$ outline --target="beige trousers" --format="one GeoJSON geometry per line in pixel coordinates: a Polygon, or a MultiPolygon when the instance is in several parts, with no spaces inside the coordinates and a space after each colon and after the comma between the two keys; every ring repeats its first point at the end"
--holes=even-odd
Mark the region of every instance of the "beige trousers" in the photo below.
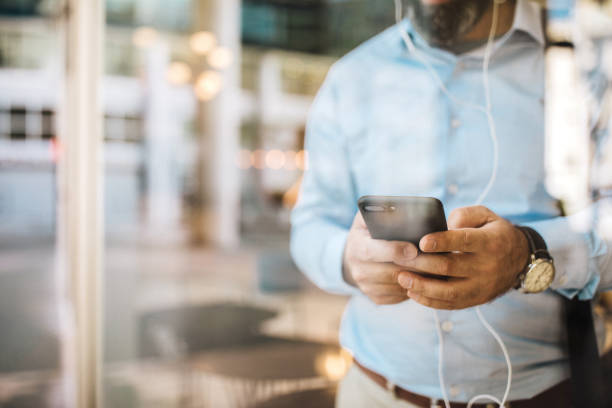
{"type": "Polygon", "coordinates": [[[367,376],[363,371],[353,364],[344,378],[340,381],[336,399],[336,408],[418,408],[418,406],[397,398],[393,394],[376,383],[367,376]]]}

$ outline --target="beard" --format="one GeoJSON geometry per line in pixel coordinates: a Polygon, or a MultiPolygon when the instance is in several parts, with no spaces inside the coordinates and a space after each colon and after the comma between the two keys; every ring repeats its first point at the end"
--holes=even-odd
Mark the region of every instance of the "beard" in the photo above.
{"type": "Polygon", "coordinates": [[[469,32],[478,22],[488,8],[492,4],[492,0],[450,0],[449,2],[435,5],[429,5],[423,4],[421,0],[405,0],[407,5],[408,15],[415,29],[429,44],[445,48],[450,48],[458,43],[462,36],[469,32]]]}

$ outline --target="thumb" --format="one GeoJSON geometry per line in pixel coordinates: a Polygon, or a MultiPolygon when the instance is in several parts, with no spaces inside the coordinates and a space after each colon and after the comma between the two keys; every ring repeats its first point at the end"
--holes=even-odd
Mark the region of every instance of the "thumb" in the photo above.
{"type": "Polygon", "coordinates": [[[494,212],[483,206],[469,206],[455,209],[450,214],[448,220],[448,229],[471,228],[478,228],[495,220],[499,217],[494,212]]]}

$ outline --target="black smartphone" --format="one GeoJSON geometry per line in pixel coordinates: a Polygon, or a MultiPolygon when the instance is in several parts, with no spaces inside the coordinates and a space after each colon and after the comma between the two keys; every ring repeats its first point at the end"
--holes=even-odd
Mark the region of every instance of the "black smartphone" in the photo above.
{"type": "Polygon", "coordinates": [[[370,195],[361,197],[358,201],[358,206],[371,235],[375,239],[410,242],[418,247],[420,239],[429,233],[447,230],[447,224],[443,205],[438,199],[429,197],[403,196],[374,196],[370,195]]]}

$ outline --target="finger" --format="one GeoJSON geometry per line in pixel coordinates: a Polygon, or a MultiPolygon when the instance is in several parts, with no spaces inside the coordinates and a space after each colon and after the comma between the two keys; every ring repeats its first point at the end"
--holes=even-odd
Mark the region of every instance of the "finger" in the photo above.
{"type": "Polygon", "coordinates": [[[402,268],[392,263],[370,262],[361,262],[353,271],[353,277],[360,287],[377,284],[382,284],[397,285],[399,273],[402,271],[402,268]]]}
{"type": "Polygon", "coordinates": [[[408,300],[408,297],[405,292],[400,296],[382,296],[370,297],[371,300],[378,305],[386,305],[395,304],[408,300]]]}
{"type": "Polygon", "coordinates": [[[453,310],[462,309],[468,307],[454,302],[449,302],[437,299],[429,298],[425,296],[419,294],[408,292],[408,297],[412,300],[426,307],[441,310],[453,310]]]}
{"type": "Polygon", "coordinates": [[[396,282],[393,284],[375,284],[366,286],[361,290],[369,296],[402,296],[406,294],[406,290],[396,282]]]}
{"type": "Polygon", "coordinates": [[[369,238],[361,239],[362,245],[359,255],[360,260],[370,262],[392,262],[398,264],[409,261],[417,256],[418,251],[415,245],[409,242],[395,241],[376,240],[369,238]]]}
{"type": "Polygon", "coordinates": [[[448,280],[443,280],[432,278],[424,277],[418,274],[409,272],[401,272],[398,282],[411,294],[418,294],[429,298],[436,299],[448,302],[456,302],[461,300],[466,297],[474,283],[469,279],[455,278],[448,280]]]}
{"type": "Polygon", "coordinates": [[[458,229],[428,234],[421,239],[419,245],[420,249],[424,252],[481,252],[485,250],[489,239],[485,230],[477,228],[463,228],[458,229]]]}
{"type": "Polygon", "coordinates": [[[357,281],[363,284],[397,284],[398,276],[402,269],[398,266],[392,263],[368,262],[360,264],[357,273],[357,281]]]}
{"type": "Polygon", "coordinates": [[[448,218],[448,229],[469,228],[477,228],[482,226],[497,219],[497,215],[486,207],[482,206],[469,206],[455,209],[450,214],[448,218]]]}
{"type": "Polygon", "coordinates": [[[474,257],[470,254],[450,254],[421,254],[412,260],[403,264],[403,267],[411,271],[458,278],[471,277],[471,263],[474,257]]]}

